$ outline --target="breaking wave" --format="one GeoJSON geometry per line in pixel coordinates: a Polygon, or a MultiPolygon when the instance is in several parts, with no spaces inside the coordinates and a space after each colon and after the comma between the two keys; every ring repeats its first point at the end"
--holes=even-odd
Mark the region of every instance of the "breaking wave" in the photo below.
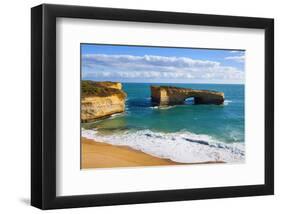
{"type": "Polygon", "coordinates": [[[216,162],[221,161],[231,163],[240,163],[245,161],[245,150],[244,143],[227,143],[221,142],[207,135],[200,135],[184,131],[172,133],[155,132],[150,130],[128,131],[121,132],[108,135],[100,133],[96,130],[88,130],[82,129],[82,136],[89,139],[93,139],[99,142],[104,142],[112,145],[123,146],[127,146],[133,149],[141,151],[147,154],[161,158],[169,159],[176,162],[184,163],[216,162]]]}

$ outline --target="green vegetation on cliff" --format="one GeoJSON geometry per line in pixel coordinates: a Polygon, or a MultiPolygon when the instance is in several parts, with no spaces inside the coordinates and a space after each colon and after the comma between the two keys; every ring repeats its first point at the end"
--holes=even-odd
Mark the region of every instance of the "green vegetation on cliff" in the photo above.
{"type": "Polygon", "coordinates": [[[120,89],[114,88],[112,87],[117,87],[119,86],[114,86],[118,84],[119,83],[109,82],[96,82],[88,80],[82,80],[81,83],[81,97],[84,98],[82,97],[94,96],[103,97],[115,95],[121,98],[125,98],[127,94],[120,89]]]}

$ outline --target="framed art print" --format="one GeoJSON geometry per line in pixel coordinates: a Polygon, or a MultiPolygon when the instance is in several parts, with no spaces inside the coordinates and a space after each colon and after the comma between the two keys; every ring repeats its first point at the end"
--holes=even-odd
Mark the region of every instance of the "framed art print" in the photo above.
{"type": "Polygon", "coordinates": [[[274,154],[273,150],[274,98],[274,36],[273,19],[181,13],[42,4],[31,9],[32,73],[32,122],[31,163],[32,170],[31,193],[31,204],[42,209],[48,209],[140,203],[202,199],[264,195],[274,194],[274,154]]]}

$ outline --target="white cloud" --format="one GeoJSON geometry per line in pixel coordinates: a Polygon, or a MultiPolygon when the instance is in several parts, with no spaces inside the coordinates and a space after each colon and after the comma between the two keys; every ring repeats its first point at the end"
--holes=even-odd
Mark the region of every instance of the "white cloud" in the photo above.
{"type": "Polygon", "coordinates": [[[243,63],[245,60],[245,55],[240,55],[238,56],[233,56],[225,57],[226,60],[232,60],[236,62],[243,63]]]}
{"type": "Polygon", "coordinates": [[[139,56],[127,55],[118,55],[96,54],[87,54],[82,56],[83,67],[88,68],[83,70],[83,77],[90,78],[108,78],[142,79],[151,80],[156,79],[161,80],[178,81],[201,80],[224,80],[242,82],[244,78],[244,72],[234,67],[228,66],[223,66],[220,62],[205,60],[199,60],[186,57],[170,57],[150,55],[139,56]]]}

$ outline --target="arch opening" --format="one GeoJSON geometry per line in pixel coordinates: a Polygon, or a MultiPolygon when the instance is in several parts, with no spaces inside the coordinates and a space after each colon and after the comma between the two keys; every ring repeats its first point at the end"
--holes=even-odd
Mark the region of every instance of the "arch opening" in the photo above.
{"type": "Polygon", "coordinates": [[[184,104],[189,105],[195,105],[196,103],[195,104],[196,98],[194,97],[189,97],[185,99],[184,104]]]}

